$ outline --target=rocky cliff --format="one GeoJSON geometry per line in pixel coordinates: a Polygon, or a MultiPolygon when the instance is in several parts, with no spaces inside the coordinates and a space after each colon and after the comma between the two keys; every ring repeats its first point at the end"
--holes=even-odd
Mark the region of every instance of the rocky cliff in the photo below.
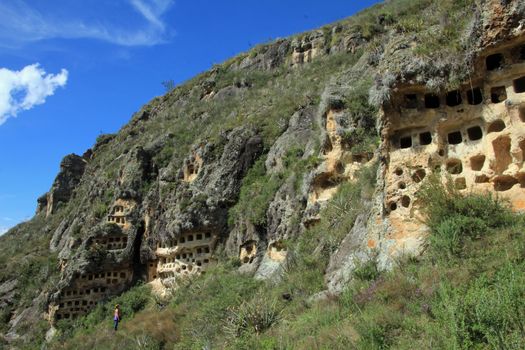
{"type": "Polygon", "coordinates": [[[116,135],[101,135],[93,147],[82,156],[66,155],[50,191],[38,199],[37,215],[0,238],[0,260],[6,267],[0,274],[0,300],[4,341],[14,346],[39,339],[58,322],[88,314],[97,304],[125,291],[141,280],[152,285],[155,293],[162,296],[215,266],[234,260],[237,270],[260,280],[278,282],[301,253],[314,258],[327,251],[323,288],[311,296],[315,300],[337,295],[352,281],[352,269],[374,257],[382,270],[391,268],[398,256],[422,254],[429,229],[422,223],[421,202],[417,196],[422,182],[432,174],[438,174],[444,183],[452,182],[462,191],[491,191],[510,199],[515,210],[525,209],[525,123],[525,3],[518,1],[411,1],[389,1],[339,23],[260,46],[219,65],[146,104],[116,135]],[[326,230],[310,252],[296,246],[298,240],[314,230],[326,230]]]}

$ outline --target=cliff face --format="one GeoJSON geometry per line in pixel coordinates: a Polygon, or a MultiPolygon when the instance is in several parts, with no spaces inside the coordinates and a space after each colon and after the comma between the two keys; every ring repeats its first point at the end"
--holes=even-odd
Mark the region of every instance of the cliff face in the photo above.
{"type": "MultiPolygon", "coordinates": [[[[96,304],[131,287],[138,280],[149,282],[160,295],[225,260],[237,259],[239,271],[264,280],[278,281],[296,252],[294,240],[321,223],[323,210],[345,184],[356,183],[367,168],[377,185],[373,192],[352,199],[347,212],[352,212],[352,226],[335,242],[331,242],[330,259],[325,271],[325,294],[338,294],[349,282],[356,265],[374,256],[387,269],[400,254],[420,255],[428,232],[421,220],[420,184],[432,173],[439,173],[444,182],[452,181],[461,191],[492,191],[509,198],[516,210],[524,209],[525,95],[525,5],[520,1],[448,3],[392,1],[336,24],[309,33],[263,45],[218,66],[145,105],[116,135],[102,135],[83,156],[66,155],[50,191],[39,199],[36,217],[8,232],[0,241],[6,248],[0,261],[10,265],[0,276],[0,300],[4,338],[11,343],[29,341],[59,320],[72,319],[89,312],[96,304]],[[434,18],[423,24],[417,16],[434,18]],[[21,275],[15,266],[28,266],[21,275]],[[23,331],[33,325],[35,332],[23,331]]],[[[322,240],[312,254],[327,247],[322,240]]]]}

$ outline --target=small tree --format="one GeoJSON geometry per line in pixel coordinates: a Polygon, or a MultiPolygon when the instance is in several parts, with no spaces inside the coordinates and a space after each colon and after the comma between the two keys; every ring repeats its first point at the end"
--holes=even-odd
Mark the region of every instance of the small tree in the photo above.
{"type": "Polygon", "coordinates": [[[166,92],[170,92],[175,89],[175,83],[173,79],[169,79],[171,80],[166,80],[161,82],[162,86],[165,88],[166,92]]]}

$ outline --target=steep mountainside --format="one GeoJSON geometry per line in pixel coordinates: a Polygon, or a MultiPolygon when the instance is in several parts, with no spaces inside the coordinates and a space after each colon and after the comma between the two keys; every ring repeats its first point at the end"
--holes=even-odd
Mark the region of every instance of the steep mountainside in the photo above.
{"type": "MultiPolygon", "coordinates": [[[[99,136],[94,146],[82,155],[66,155],[50,191],[39,198],[35,217],[0,236],[0,317],[0,328],[5,346],[30,348],[56,337],[54,345],[75,333],[75,327],[97,319],[106,302],[144,281],[148,284],[130,292],[134,299],[152,291],[157,306],[185,302],[187,314],[195,312],[194,333],[187,331],[187,319],[164,308],[156,313],[173,321],[163,333],[174,333],[175,340],[160,334],[163,344],[191,342],[195,346],[237,347],[204,330],[208,320],[208,329],[222,329],[222,316],[191,310],[212,297],[207,285],[229,285],[231,298],[221,294],[221,311],[233,310],[264,285],[277,289],[282,299],[292,301],[304,309],[321,300],[329,300],[342,294],[355,278],[354,272],[373,261],[378,271],[393,269],[401,257],[422,255],[432,225],[424,224],[426,200],[420,196],[424,183],[434,176],[441,183],[453,183],[460,193],[490,191],[509,199],[513,210],[525,209],[525,19],[525,4],[521,1],[390,0],[336,24],[259,46],[215,67],[146,104],[117,134],[99,136]]],[[[239,327],[228,317],[225,328],[237,335],[239,327]]]]}

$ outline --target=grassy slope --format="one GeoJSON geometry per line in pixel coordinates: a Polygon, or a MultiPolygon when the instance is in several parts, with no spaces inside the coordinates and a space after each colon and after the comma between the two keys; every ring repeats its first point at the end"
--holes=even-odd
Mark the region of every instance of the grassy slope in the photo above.
{"type": "MultiPolygon", "coordinates": [[[[329,255],[330,241],[346,231],[353,221],[350,212],[341,213],[339,205],[349,198],[357,199],[356,193],[366,196],[370,188],[364,177],[359,186],[345,185],[325,210],[321,224],[293,243],[297,259],[289,268],[283,281],[276,285],[269,285],[235,273],[234,263],[225,263],[176,292],[166,301],[152,299],[134,318],[126,317],[116,339],[109,331],[111,306],[101,313],[80,320],[74,329],[62,325],[61,335],[54,348],[87,349],[96,345],[102,348],[116,348],[123,343],[131,348],[166,349],[200,349],[204,347],[240,349],[388,349],[465,349],[480,348],[522,349],[525,345],[523,318],[525,314],[525,239],[522,233],[525,227],[524,218],[509,211],[504,204],[488,196],[464,196],[431,182],[427,186],[428,202],[436,204],[426,209],[432,234],[427,254],[421,259],[408,258],[399,260],[397,267],[391,272],[378,272],[373,261],[355,271],[355,282],[337,299],[311,302],[308,297],[322,289],[323,268],[329,255]],[[338,220],[339,227],[326,232],[332,219],[350,216],[349,220],[338,220]],[[315,249],[323,239],[325,249],[309,254],[300,254],[315,249]],[[139,347],[141,340],[151,347],[139,347]],[[291,300],[283,299],[284,294],[289,294],[291,300]]],[[[117,300],[125,305],[135,305],[133,291],[117,300]]]]}

